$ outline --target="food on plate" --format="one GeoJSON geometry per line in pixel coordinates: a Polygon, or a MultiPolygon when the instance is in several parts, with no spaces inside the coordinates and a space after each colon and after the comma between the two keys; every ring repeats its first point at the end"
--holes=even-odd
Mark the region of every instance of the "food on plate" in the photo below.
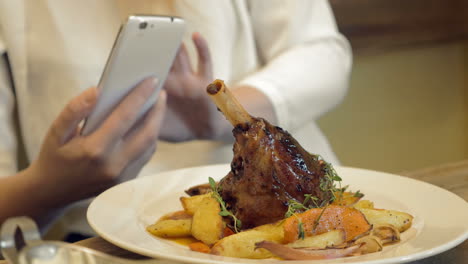
{"type": "Polygon", "coordinates": [[[389,224],[385,224],[387,225],[379,225],[373,226],[372,233],[372,235],[378,237],[383,244],[386,244],[400,241],[400,232],[393,226],[389,224]]]}
{"type": "Polygon", "coordinates": [[[358,210],[351,207],[330,205],[323,208],[313,208],[308,210],[303,213],[296,214],[295,217],[290,217],[285,220],[284,227],[284,242],[288,243],[296,241],[298,237],[306,237],[324,233],[330,230],[334,230],[338,229],[344,231],[345,242],[351,241],[353,240],[362,234],[370,232],[372,227],[369,223],[364,215],[358,210]],[[300,223],[302,223],[302,231],[297,228],[300,223]],[[299,233],[303,231],[303,235],[299,233]]]}
{"type": "Polygon", "coordinates": [[[171,238],[192,236],[192,219],[180,219],[176,220],[168,219],[166,220],[161,220],[147,227],[147,231],[156,236],[161,237],[171,238]]]}
{"type": "Polygon", "coordinates": [[[297,249],[289,247],[279,244],[267,241],[264,241],[257,244],[258,248],[266,249],[273,253],[276,256],[288,260],[314,260],[329,259],[349,256],[359,252],[361,245],[354,245],[344,248],[314,249],[316,248],[308,249],[297,249]]]}
{"type": "Polygon", "coordinates": [[[220,80],[216,80],[207,87],[207,91],[219,109],[234,127],[233,133],[236,140],[233,147],[234,155],[229,173],[217,183],[210,176],[207,183],[190,188],[185,192],[191,196],[179,198],[184,210],[165,215],[154,224],[147,227],[148,232],[159,237],[166,238],[193,237],[198,241],[188,244],[189,248],[194,251],[224,256],[255,259],[278,258],[289,260],[324,259],[366,254],[381,251],[384,245],[400,241],[400,233],[411,227],[413,216],[404,212],[375,208],[372,201],[362,199],[363,193],[347,191],[348,186],[341,187],[341,179],[332,166],[317,155],[308,153],[289,133],[278,127],[272,125],[262,118],[256,118],[249,115],[220,80]]]}
{"type": "Polygon", "coordinates": [[[198,195],[187,197],[181,197],[180,200],[185,211],[186,212],[191,215],[195,214],[195,212],[199,207],[202,200],[207,197],[211,197],[212,196],[211,193],[207,193],[202,195],[198,195]]]}
{"type": "Polygon", "coordinates": [[[185,191],[188,195],[193,196],[199,195],[201,194],[205,194],[211,192],[211,188],[209,184],[201,184],[192,187],[185,191]]]}
{"type": "Polygon", "coordinates": [[[234,156],[231,165],[231,171],[219,183],[223,200],[230,205],[230,209],[242,223],[243,228],[249,228],[283,219],[288,208],[288,204],[291,199],[302,203],[305,199],[304,194],[309,194],[317,199],[316,204],[325,204],[331,200],[333,195],[333,181],[336,174],[330,164],[321,159],[319,155],[309,154],[287,131],[272,125],[262,118],[255,118],[249,115],[231,94],[222,81],[216,80],[206,88],[220,110],[234,127],[233,132],[235,139],[233,150],[234,156]]]}
{"type": "Polygon", "coordinates": [[[378,225],[385,225],[385,224],[394,226],[400,232],[407,230],[411,225],[413,217],[410,214],[393,210],[373,209],[368,209],[362,208],[358,210],[360,210],[365,216],[369,223],[375,226],[378,225]]]}
{"type": "Polygon", "coordinates": [[[191,243],[188,245],[191,250],[203,253],[210,253],[211,250],[210,247],[202,242],[193,242],[195,243],[191,243]]]}
{"type": "Polygon", "coordinates": [[[222,218],[220,214],[221,210],[218,201],[212,197],[206,197],[201,200],[198,208],[193,215],[191,232],[193,237],[208,245],[212,245],[213,244],[223,237],[223,232],[225,227],[225,223],[222,218]]]}
{"type": "Polygon", "coordinates": [[[316,249],[332,248],[338,245],[343,245],[346,241],[346,232],[341,229],[333,229],[335,230],[325,232],[325,233],[304,237],[304,239],[298,239],[288,244],[288,247],[295,248],[318,248],[316,249]]]}
{"type": "Polygon", "coordinates": [[[273,257],[274,255],[270,252],[268,250],[256,248],[256,243],[264,241],[271,241],[279,243],[283,241],[284,232],[282,223],[274,223],[272,224],[266,224],[225,237],[217,242],[212,248],[210,253],[216,255],[255,259],[261,259],[273,257]]]}

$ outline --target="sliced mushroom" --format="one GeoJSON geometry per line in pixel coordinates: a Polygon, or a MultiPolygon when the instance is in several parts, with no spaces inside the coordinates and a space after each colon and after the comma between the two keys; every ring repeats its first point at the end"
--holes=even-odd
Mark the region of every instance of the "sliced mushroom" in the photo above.
{"type": "Polygon", "coordinates": [[[360,246],[359,250],[361,254],[366,254],[380,251],[383,249],[383,245],[381,241],[378,237],[371,235],[367,235],[369,236],[365,236],[358,239],[353,243],[356,245],[360,245],[360,246]]]}
{"type": "Polygon", "coordinates": [[[374,227],[371,233],[371,234],[379,238],[383,244],[392,243],[400,241],[400,233],[394,226],[390,225],[379,225],[374,227]]]}
{"type": "Polygon", "coordinates": [[[316,260],[331,259],[354,255],[360,250],[361,245],[354,245],[346,248],[334,249],[309,249],[305,248],[299,249],[294,249],[282,244],[278,244],[273,242],[263,241],[256,244],[256,248],[263,248],[269,251],[275,255],[284,259],[289,260],[316,260]]]}

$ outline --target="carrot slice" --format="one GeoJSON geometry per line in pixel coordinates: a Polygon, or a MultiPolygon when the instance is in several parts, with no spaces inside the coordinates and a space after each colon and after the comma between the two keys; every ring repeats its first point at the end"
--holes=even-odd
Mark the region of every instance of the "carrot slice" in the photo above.
{"type": "Polygon", "coordinates": [[[226,226],[223,232],[223,237],[225,237],[235,234],[235,233],[231,228],[227,227],[226,226]]]}
{"type": "Polygon", "coordinates": [[[210,247],[207,245],[201,242],[193,242],[195,243],[191,243],[187,246],[189,246],[190,250],[203,253],[209,253],[210,251],[210,247]]]}
{"type": "Polygon", "coordinates": [[[363,214],[359,210],[350,207],[333,205],[330,205],[324,208],[313,208],[303,213],[294,215],[286,219],[284,225],[284,239],[285,243],[291,243],[299,238],[299,223],[302,222],[302,226],[305,236],[309,236],[321,234],[332,230],[339,229],[343,230],[345,233],[345,240],[350,241],[362,234],[370,231],[371,227],[363,214]]]}

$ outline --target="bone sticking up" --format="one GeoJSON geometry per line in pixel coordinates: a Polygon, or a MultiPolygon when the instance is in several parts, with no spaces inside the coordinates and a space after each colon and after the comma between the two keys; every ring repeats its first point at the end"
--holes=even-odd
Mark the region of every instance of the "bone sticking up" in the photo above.
{"type": "Polygon", "coordinates": [[[325,164],[317,155],[313,155],[308,152],[286,131],[260,118],[253,117],[248,114],[221,80],[216,80],[207,87],[207,91],[219,109],[234,127],[233,132],[235,140],[233,147],[234,154],[230,171],[218,184],[221,196],[227,207],[242,223],[242,230],[273,222],[283,219],[288,208],[288,203],[293,200],[303,203],[306,194],[316,197],[319,204],[331,196],[330,191],[323,191],[330,186],[321,181],[324,176],[324,168],[325,164]]]}
{"type": "Polygon", "coordinates": [[[207,88],[207,92],[218,108],[224,115],[229,122],[235,127],[238,125],[240,125],[252,122],[252,118],[250,115],[237,100],[230,90],[225,87],[224,81],[216,79],[213,83],[209,84],[207,88]]]}

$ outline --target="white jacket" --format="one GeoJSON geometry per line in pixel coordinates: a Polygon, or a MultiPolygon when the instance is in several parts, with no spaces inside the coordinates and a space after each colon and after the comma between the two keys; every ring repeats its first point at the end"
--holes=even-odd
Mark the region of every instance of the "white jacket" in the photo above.
{"type": "MultiPolygon", "coordinates": [[[[325,159],[333,163],[338,162],[327,141],[315,122],[317,118],[337,105],[346,93],[351,64],[351,52],[347,41],[338,32],[328,2],[324,0],[206,0],[188,1],[176,1],[175,12],[188,22],[186,41],[192,62],[196,64],[196,54],[189,37],[193,31],[199,31],[207,40],[213,59],[214,77],[225,80],[229,86],[239,83],[248,84],[264,92],[272,101],[278,120],[278,125],[289,131],[309,152],[321,154],[325,159]]],[[[12,118],[13,106],[18,108],[22,137],[29,161],[36,158],[46,131],[68,100],[86,88],[97,84],[121,21],[117,2],[113,0],[14,0],[0,0],[0,53],[7,51],[14,85],[9,81],[4,60],[0,66],[0,176],[16,172],[16,138],[12,118]]],[[[149,174],[160,171],[190,166],[230,162],[232,155],[232,142],[195,141],[186,143],[172,144],[161,142],[154,157],[140,174],[149,174]]],[[[127,1],[135,5],[141,1],[127,1]]]]}

